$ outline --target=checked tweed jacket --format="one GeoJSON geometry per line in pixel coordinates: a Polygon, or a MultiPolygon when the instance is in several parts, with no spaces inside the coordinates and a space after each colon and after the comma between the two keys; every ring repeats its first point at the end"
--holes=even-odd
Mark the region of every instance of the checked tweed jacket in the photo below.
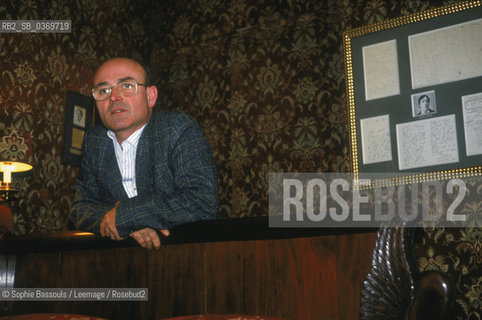
{"type": "Polygon", "coordinates": [[[81,168],[75,187],[75,194],[71,217],[77,229],[99,233],[102,217],[120,201],[116,211],[116,225],[120,236],[125,237],[134,231],[149,227],[155,229],[169,229],[176,225],[203,220],[218,218],[218,192],[216,168],[211,150],[197,122],[190,116],[172,111],[158,110],[158,107],[154,107],[153,113],[140,138],[136,153],[136,182],[138,196],[129,199],[122,185],[122,179],[115,155],[112,141],[107,135],[107,130],[102,126],[96,126],[87,132],[83,141],[81,168]]]}

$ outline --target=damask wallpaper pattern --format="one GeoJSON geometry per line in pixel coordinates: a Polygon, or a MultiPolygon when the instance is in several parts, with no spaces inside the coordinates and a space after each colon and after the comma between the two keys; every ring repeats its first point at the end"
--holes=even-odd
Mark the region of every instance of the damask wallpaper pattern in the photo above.
{"type": "MultiPolygon", "coordinates": [[[[141,59],[150,64],[160,91],[159,106],[184,111],[198,119],[213,149],[219,172],[221,215],[226,218],[267,215],[267,173],[272,172],[304,172],[349,171],[348,134],[346,124],[342,36],[344,30],[452,3],[458,1],[358,0],[166,0],[157,2],[145,0],[98,1],[94,0],[11,0],[0,3],[0,16],[4,19],[72,19],[72,34],[14,34],[0,33],[0,84],[0,156],[29,160],[35,166],[31,177],[20,179],[16,186],[21,190],[19,199],[15,205],[15,234],[50,232],[67,228],[74,181],[79,169],[62,163],[63,122],[66,91],[70,90],[89,95],[93,71],[102,61],[115,56],[127,56],[141,59]]],[[[418,249],[421,270],[436,268],[457,274],[457,285],[462,294],[457,304],[459,319],[481,319],[482,278],[480,274],[482,233],[480,229],[460,230],[428,230],[418,249]]],[[[481,202],[473,201],[466,208],[481,214],[481,202]]]]}

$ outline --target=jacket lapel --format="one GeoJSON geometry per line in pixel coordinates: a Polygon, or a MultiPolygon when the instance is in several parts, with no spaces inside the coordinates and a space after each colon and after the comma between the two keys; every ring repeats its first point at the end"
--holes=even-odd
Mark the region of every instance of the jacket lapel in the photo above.
{"type": "Polygon", "coordinates": [[[107,190],[110,190],[112,197],[116,199],[122,198],[126,198],[127,196],[122,184],[122,178],[117,162],[114,149],[113,144],[111,139],[107,138],[104,147],[105,152],[104,154],[102,166],[104,172],[105,182],[107,190]],[[119,195],[123,195],[120,198],[119,195]]]}
{"type": "Polygon", "coordinates": [[[153,173],[151,167],[152,167],[152,163],[150,159],[151,155],[150,154],[149,144],[150,134],[149,135],[150,124],[148,124],[142,134],[139,140],[136,153],[136,185],[138,194],[144,193],[151,188],[152,175],[153,173]]]}

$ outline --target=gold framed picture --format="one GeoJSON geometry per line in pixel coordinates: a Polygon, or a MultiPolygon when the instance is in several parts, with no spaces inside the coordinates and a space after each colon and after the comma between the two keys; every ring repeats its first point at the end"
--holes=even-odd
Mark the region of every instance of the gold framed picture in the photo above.
{"type": "Polygon", "coordinates": [[[407,183],[477,176],[482,175],[482,12],[481,1],[466,1],[346,31],[343,38],[346,84],[346,90],[350,138],[350,154],[352,170],[356,177],[373,173],[387,173],[386,184],[399,183],[401,177],[407,183]]]}

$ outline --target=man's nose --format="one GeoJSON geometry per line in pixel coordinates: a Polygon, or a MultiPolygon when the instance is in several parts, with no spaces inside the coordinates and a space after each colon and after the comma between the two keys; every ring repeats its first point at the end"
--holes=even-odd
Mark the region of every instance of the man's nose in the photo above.
{"type": "Polygon", "coordinates": [[[117,87],[117,86],[113,87],[112,87],[111,91],[110,100],[113,101],[118,101],[122,99],[122,96],[119,91],[117,87]]]}

